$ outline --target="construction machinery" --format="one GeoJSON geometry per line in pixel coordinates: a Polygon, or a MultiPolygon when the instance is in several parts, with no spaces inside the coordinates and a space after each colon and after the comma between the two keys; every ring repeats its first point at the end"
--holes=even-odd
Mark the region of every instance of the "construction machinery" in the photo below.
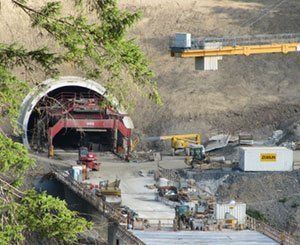
{"type": "Polygon", "coordinates": [[[172,155],[174,156],[177,152],[179,150],[184,150],[187,156],[188,155],[190,154],[190,149],[196,147],[201,146],[201,135],[199,134],[180,134],[178,135],[170,135],[166,136],[150,137],[145,140],[146,141],[160,141],[158,140],[164,141],[169,140],[171,141],[172,155]]]}
{"type": "Polygon", "coordinates": [[[190,210],[190,207],[188,205],[184,205],[184,204],[182,205],[177,205],[175,208],[175,215],[177,223],[177,228],[178,226],[179,230],[182,230],[184,224],[186,227],[186,229],[189,225],[189,221],[192,214],[190,210]]]}
{"type": "Polygon", "coordinates": [[[81,165],[85,165],[88,168],[97,171],[99,171],[100,165],[101,164],[96,162],[97,159],[95,154],[90,150],[86,147],[80,147],[78,151],[78,159],[77,163],[81,165]]]}
{"type": "MultiPolygon", "coordinates": [[[[201,145],[199,146],[190,148],[190,156],[186,156],[185,159],[185,163],[189,166],[193,168],[197,165],[201,168],[204,169],[209,168],[207,169],[220,168],[225,162],[225,157],[223,156],[219,156],[209,155],[206,153],[215,149],[213,148],[207,148],[201,145]]],[[[227,164],[227,166],[235,166],[232,164],[227,164]]]]}
{"type": "Polygon", "coordinates": [[[183,204],[175,206],[175,212],[177,224],[176,224],[178,229],[181,230],[185,228],[185,229],[198,230],[204,230],[205,228],[208,224],[208,220],[211,220],[212,212],[209,208],[207,202],[201,202],[202,206],[199,206],[199,204],[196,204],[196,209],[194,210],[188,205],[183,204]]]}
{"type": "Polygon", "coordinates": [[[105,201],[109,203],[117,206],[121,204],[122,200],[121,196],[120,181],[121,180],[117,179],[113,182],[109,183],[108,181],[100,182],[99,189],[97,189],[96,194],[96,195],[100,197],[105,201]]]}
{"type": "Polygon", "coordinates": [[[49,157],[53,157],[55,147],[68,148],[74,148],[79,146],[81,140],[89,143],[93,143],[100,151],[111,151],[117,154],[120,148],[125,158],[130,157],[131,147],[131,135],[132,131],[126,123],[129,115],[120,113],[117,109],[111,106],[102,96],[95,92],[77,89],[73,92],[60,91],[48,95],[37,103],[33,124],[39,126],[34,126],[30,135],[30,141],[33,148],[44,148],[48,145],[48,151],[49,157]]]}
{"type": "Polygon", "coordinates": [[[199,146],[195,146],[190,148],[190,156],[187,156],[185,159],[185,163],[193,168],[196,164],[198,164],[202,163],[205,159],[206,158],[205,154],[205,150],[204,146],[200,145],[199,146]]]}
{"type": "Polygon", "coordinates": [[[300,52],[300,34],[298,33],[277,34],[269,35],[252,35],[232,37],[210,38],[192,38],[191,33],[176,33],[174,37],[171,38],[170,43],[170,51],[172,57],[189,58],[195,58],[195,66],[196,70],[218,70],[218,61],[222,60],[222,56],[244,55],[247,56],[255,54],[281,53],[286,54],[292,52],[300,52]]]}
{"type": "Polygon", "coordinates": [[[140,141],[139,137],[136,137],[132,140],[131,145],[131,150],[134,151],[135,151],[140,141]]]}

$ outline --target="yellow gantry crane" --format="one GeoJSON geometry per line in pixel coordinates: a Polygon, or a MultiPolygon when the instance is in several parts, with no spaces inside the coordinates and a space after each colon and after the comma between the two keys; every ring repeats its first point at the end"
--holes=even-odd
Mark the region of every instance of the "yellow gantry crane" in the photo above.
{"type": "Polygon", "coordinates": [[[248,56],[254,54],[281,53],[286,54],[290,52],[300,52],[300,34],[298,33],[279,34],[271,35],[252,35],[236,37],[210,38],[192,38],[190,33],[176,33],[170,42],[170,51],[172,57],[189,58],[196,58],[196,69],[205,70],[217,70],[218,60],[222,60],[222,56],[243,55],[248,56]]]}

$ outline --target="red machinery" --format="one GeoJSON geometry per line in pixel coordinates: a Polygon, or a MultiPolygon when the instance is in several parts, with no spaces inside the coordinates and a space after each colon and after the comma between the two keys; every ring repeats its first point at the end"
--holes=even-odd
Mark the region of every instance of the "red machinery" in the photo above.
{"type": "Polygon", "coordinates": [[[119,147],[126,149],[126,159],[129,155],[131,150],[131,129],[126,127],[123,122],[123,118],[127,115],[120,114],[113,108],[107,105],[103,106],[101,105],[103,100],[98,94],[71,93],[61,93],[56,96],[54,100],[60,102],[50,106],[44,106],[48,116],[55,122],[48,128],[48,136],[49,156],[53,156],[54,149],[53,144],[53,138],[62,130],[67,128],[72,129],[72,128],[82,132],[92,132],[109,131],[112,135],[112,151],[117,152],[119,147]],[[122,137],[126,143],[122,144],[122,141],[118,140],[118,135],[122,137]]]}
{"type": "Polygon", "coordinates": [[[78,153],[78,159],[77,163],[82,165],[86,165],[86,167],[96,171],[99,171],[100,165],[101,164],[96,162],[97,159],[95,154],[91,151],[89,151],[87,147],[80,147],[78,153]]]}

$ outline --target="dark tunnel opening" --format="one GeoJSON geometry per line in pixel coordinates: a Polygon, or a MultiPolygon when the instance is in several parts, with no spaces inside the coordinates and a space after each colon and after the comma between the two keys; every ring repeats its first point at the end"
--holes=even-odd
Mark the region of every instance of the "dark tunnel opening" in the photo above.
{"type": "Polygon", "coordinates": [[[91,147],[94,151],[109,151],[111,150],[113,146],[112,137],[112,133],[109,129],[107,132],[84,132],[78,131],[75,129],[66,129],[68,130],[63,130],[56,135],[53,141],[53,143],[54,147],[67,150],[70,149],[76,149],[80,147],[81,146],[87,146],[91,147]]]}
{"type": "MultiPolygon", "coordinates": [[[[86,120],[94,120],[111,119],[106,113],[105,106],[107,102],[105,98],[99,94],[87,88],[76,86],[66,86],[54,90],[48,93],[47,95],[40,99],[31,114],[29,119],[27,132],[29,144],[32,150],[45,151],[49,148],[49,128],[55,128],[61,120],[68,119],[74,121],[76,126],[76,122],[86,120]]],[[[64,127],[56,133],[51,142],[54,148],[65,149],[77,149],[81,146],[87,146],[92,147],[94,151],[113,151],[114,143],[114,132],[112,129],[98,128],[81,128],[83,127],[75,128],[64,127]]],[[[117,142],[117,146],[122,146],[123,142],[122,136],[118,133],[117,142]]]]}

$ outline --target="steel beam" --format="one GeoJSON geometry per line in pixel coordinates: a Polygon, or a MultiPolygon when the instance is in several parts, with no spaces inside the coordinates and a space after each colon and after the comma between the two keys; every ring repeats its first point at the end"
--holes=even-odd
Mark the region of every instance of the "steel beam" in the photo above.
{"type": "Polygon", "coordinates": [[[60,119],[54,126],[49,128],[49,135],[52,139],[64,128],[69,128],[90,129],[114,129],[116,124],[117,129],[121,132],[121,134],[125,137],[130,137],[131,135],[131,130],[126,128],[122,121],[113,119],[99,119],[95,120],[91,119],[60,119]],[[114,122],[117,121],[116,123],[114,122]]]}
{"type": "Polygon", "coordinates": [[[300,51],[300,43],[286,43],[284,44],[276,44],[256,45],[234,46],[225,46],[220,48],[203,50],[205,49],[194,49],[178,51],[171,51],[171,56],[174,56],[184,58],[207,57],[222,56],[243,55],[248,56],[254,54],[280,53],[286,54],[290,52],[295,52],[300,51]]]}

